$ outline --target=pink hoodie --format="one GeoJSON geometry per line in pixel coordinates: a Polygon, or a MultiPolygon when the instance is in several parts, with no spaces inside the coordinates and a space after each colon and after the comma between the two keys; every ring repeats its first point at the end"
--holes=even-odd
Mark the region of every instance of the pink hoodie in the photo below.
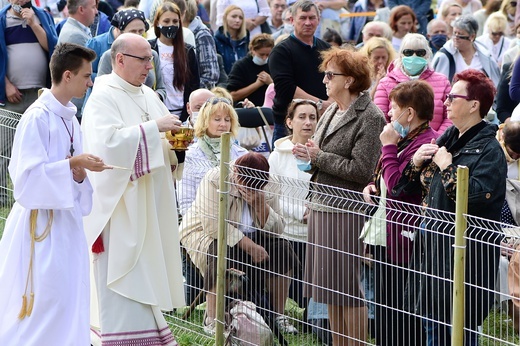
{"type": "MultiPolygon", "coordinates": [[[[451,90],[451,86],[446,76],[442,74],[438,73],[428,67],[418,78],[425,81],[431,85],[434,91],[434,114],[433,119],[430,123],[431,128],[441,134],[453,123],[447,117],[447,113],[444,101],[451,90]]],[[[390,122],[390,117],[387,115],[390,108],[390,101],[388,97],[391,91],[397,84],[408,81],[411,79],[402,72],[400,68],[395,68],[394,63],[391,63],[388,69],[387,75],[382,79],[377,86],[376,92],[374,98],[374,102],[383,112],[387,121],[390,122]]]]}

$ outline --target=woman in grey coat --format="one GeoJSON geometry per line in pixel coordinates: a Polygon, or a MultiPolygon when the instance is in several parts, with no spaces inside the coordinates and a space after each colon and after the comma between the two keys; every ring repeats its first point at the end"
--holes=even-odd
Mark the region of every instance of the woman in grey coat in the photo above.
{"type": "Polygon", "coordinates": [[[311,297],[317,302],[327,304],[334,345],[341,345],[349,343],[349,338],[364,345],[367,335],[366,324],[367,314],[360,277],[360,262],[363,255],[363,247],[359,235],[364,223],[364,217],[361,204],[363,189],[370,180],[380,153],[381,145],[379,135],[386,123],[382,113],[372,101],[367,90],[371,84],[368,59],[360,53],[335,48],[322,52],[322,63],[319,69],[326,74],[323,81],[326,86],[327,94],[333,102],[319,120],[315,135],[305,145],[296,144],[292,153],[300,160],[310,160],[311,184],[310,191],[308,242],[304,282],[308,284],[304,288],[304,296],[311,297]]]}

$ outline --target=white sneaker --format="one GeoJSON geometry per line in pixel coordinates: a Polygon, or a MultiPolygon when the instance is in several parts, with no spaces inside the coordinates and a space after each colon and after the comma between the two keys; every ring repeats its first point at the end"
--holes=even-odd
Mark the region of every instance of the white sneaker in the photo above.
{"type": "Polygon", "coordinates": [[[292,325],[288,318],[288,317],[282,315],[275,318],[275,322],[282,333],[294,334],[298,334],[298,332],[297,328],[292,325]]]}
{"type": "Polygon", "coordinates": [[[203,325],[204,323],[203,329],[205,333],[211,336],[214,336],[216,332],[215,320],[205,316],[203,325]]]}

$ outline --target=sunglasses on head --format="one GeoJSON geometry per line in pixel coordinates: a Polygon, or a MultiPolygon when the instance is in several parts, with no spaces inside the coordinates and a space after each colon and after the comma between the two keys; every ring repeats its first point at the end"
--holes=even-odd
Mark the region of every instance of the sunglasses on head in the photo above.
{"type": "Polygon", "coordinates": [[[299,98],[297,99],[293,99],[292,102],[293,103],[297,105],[304,104],[310,104],[316,106],[316,102],[309,99],[303,99],[299,98]]]}
{"type": "Polygon", "coordinates": [[[467,100],[469,100],[469,97],[465,95],[453,94],[449,93],[451,94],[446,95],[446,100],[448,100],[450,104],[451,103],[452,103],[454,99],[459,98],[467,100]]]}
{"type": "Polygon", "coordinates": [[[339,76],[337,75],[344,76],[346,75],[342,73],[337,73],[330,71],[324,71],[325,75],[329,81],[333,79],[334,76],[339,76]]]}
{"type": "Polygon", "coordinates": [[[221,97],[211,97],[205,102],[207,103],[211,103],[209,104],[214,105],[220,102],[227,103],[225,104],[231,105],[231,101],[229,99],[221,97]]]}
{"type": "Polygon", "coordinates": [[[411,49],[404,49],[402,52],[403,55],[407,57],[413,56],[414,54],[419,57],[423,57],[426,55],[427,51],[424,49],[419,49],[415,50],[411,49]]]}

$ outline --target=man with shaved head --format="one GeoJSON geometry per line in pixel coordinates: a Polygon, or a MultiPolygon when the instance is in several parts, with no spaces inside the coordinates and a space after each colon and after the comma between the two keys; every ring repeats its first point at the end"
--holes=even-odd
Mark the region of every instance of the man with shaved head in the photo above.
{"type": "Polygon", "coordinates": [[[105,344],[132,345],[136,344],[177,345],[162,313],[185,305],[178,232],[178,220],[173,179],[181,160],[170,147],[164,135],[168,131],[177,132],[182,124],[177,116],[171,114],[152,89],[143,84],[152,65],[153,59],[151,48],[147,40],[138,35],[126,33],[119,36],[111,46],[112,73],[97,77],[93,91],[85,106],[83,124],[84,148],[98,154],[116,168],[108,174],[99,174],[90,176],[94,192],[92,213],[84,221],[88,243],[92,246],[94,273],[97,289],[101,342],[105,344]]]}

